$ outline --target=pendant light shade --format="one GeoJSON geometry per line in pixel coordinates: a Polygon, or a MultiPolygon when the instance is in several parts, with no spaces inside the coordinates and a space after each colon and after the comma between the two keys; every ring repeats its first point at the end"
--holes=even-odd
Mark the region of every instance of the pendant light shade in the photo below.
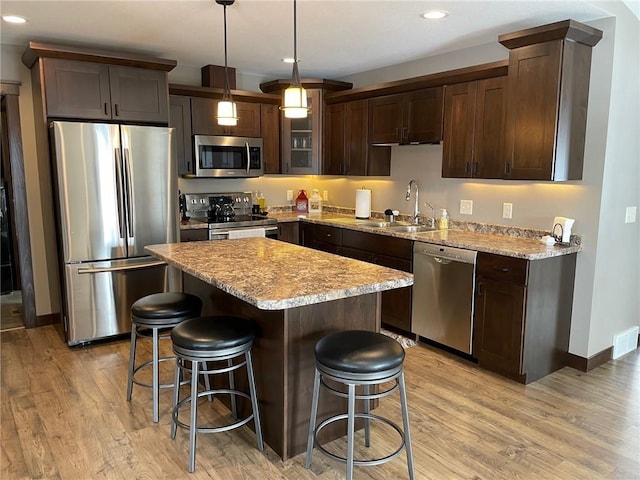
{"type": "Polygon", "coordinates": [[[291,85],[285,90],[282,109],[286,118],[307,118],[309,110],[307,106],[307,96],[306,91],[302,86],[300,82],[298,68],[297,45],[297,15],[296,0],[293,1],[294,35],[294,59],[291,85]]]}
{"type": "Polygon", "coordinates": [[[231,94],[229,82],[227,56],[227,33],[226,12],[226,8],[234,3],[236,0],[216,0],[216,3],[224,6],[224,45],[225,67],[225,86],[222,100],[218,102],[216,119],[219,125],[228,126],[236,126],[238,121],[237,110],[236,104],[233,100],[231,94]]]}

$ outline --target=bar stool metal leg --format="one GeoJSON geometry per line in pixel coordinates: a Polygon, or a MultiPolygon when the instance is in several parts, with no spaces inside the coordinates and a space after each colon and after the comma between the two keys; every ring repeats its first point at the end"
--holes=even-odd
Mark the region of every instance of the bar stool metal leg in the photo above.
{"type": "Polygon", "coordinates": [[[351,383],[348,386],[348,414],[347,447],[347,463],[346,480],[352,480],[353,476],[354,458],[354,441],[355,419],[355,384],[351,383]]]}
{"type": "Polygon", "coordinates": [[[171,432],[170,437],[175,440],[177,428],[177,412],[174,410],[179,401],[179,395],[180,387],[182,379],[182,369],[180,363],[180,359],[176,356],[175,362],[176,368],[175,366],[174,386],[173,401],[172,405],[173,405],[171,421],[171,432]]]}
{"type": "Polygon", "coordinates": [[[407,458],[408,471],[410,480],[414,480],[414,471],[412,447],[410,435],[408,408],[405,385],[404,372],[402,372],[399,377],[398,380],[400,388],[400,396],[405,440],[405,451],[407,458]]]}
{"type": "Polygon", "coordinates": [[[198,387],[198,380],[199,362],[192,362],[191,396],[190,415],[189,442],[189,472],[192,473],[195,471],[195,452],[196,442],[197,420],[198,387]]]}
{"type": "Polygon", "coordinates": [[[153,377],[152,381],[153,401],[153,422],[158,424],[159,418],[159,358],[158,335],[158,329],[153,327],[152,332],[152,373],[153,377]]]}
{"type": "Polygon", "coordinates": [[[258,447],[260,451],[264,451],[264,447],[258,403],[253,364],[251,351],[250,350],[245,353],[245,355],[251,399],[254,419],[254,423],[257,442],[258,447]]]}
{"type": "Polygon", "coordinates": [[[128,374],[127,393],[126,400],[130,401],[132,397],[133,383],[133,375],[135,363],[135,357],[137,342],[137,329],[134,323],[131,330],[130,353],[128,374]]]}
{"type": "Polygon", "coordinates": [[[312,405],[309,424],[309,430],[307,447],[305,464],[305,468],[308,469],[311,467],[313,450],[315,437],[316,421],[317,414],[320,383],[320,373],[318,369],[315,369],[314,384],[312,398],[312,405]]]}
{"type": "MultiPolygon", "coordinates": [[[[231,399],[232,414],[234,419],[238,418],[237,408],[237,404],[235,395],[231,395],[231,399]]],[[[229,384],[231,390],[235,390],[235,378],[234,371],[230,370],[228,375],[229,377],[229,384]]],[[[230,369],[233,365],[233,360],[228,358],[227,364],[230,369]]]]}
{"type": "MultiPolygon", "coordinates": [[[[364,387],[364,412],[366,415],[370,414],[370,401],[368,397],[370,392],[370,387],[367,383],[364,387]]],[[[365,440],[365,446],[370,448],[370,419],[367,415],[364,420],[365,440]]]]}

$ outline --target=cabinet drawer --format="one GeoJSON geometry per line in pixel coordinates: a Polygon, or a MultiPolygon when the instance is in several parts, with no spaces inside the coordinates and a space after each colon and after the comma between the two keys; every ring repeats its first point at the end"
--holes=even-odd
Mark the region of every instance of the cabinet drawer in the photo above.
{"type": "Polygon", "coordinates": [[[477,259],[477,274],[484,278],[521,285],[527,285],[528,261],[529,260],[479,252],[477,259]]]}
{"type": "Polygon", "coordinates": [[[363,232],[346,229],[343,230],[342,241],[343,246],[358,249],[364,250],[393,257],[403,258],[409,260],[412,258],[412,245],[410,240],[363,232]]]}
{"type": "Polygon", "coordinates": [[[319,242],[340,246],[342,243],[342,230],[338,228],[331,227],[323,225],[316,224],[314,227],[314,241],[319,242]]]}
{"type": "Polygon", "coordinates": [[[180,231],[180,242],[198,241],[203,240],[208,240],[209,232],[208,228],[201,228],[203,229],[197,228],[199,229],[184,229],[180,231]]]}

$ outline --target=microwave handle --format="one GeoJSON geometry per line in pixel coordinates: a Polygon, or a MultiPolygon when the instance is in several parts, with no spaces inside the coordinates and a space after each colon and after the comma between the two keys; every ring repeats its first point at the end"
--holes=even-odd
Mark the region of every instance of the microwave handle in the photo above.
{"type": "Polygon", "coordinates": [[[250,151],[249,143],[247,142],[245,142],[246,149],[247,155],[247,164],[246,171],[247,175],[249,174],[251,162],[250,151]]]}

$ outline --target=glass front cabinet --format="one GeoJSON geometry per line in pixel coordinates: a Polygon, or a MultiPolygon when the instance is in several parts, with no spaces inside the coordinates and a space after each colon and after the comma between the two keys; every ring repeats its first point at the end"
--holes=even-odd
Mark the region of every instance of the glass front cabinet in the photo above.
{"type": "Polygon", "coordinates": [[[322,144],[322,90],[316,89],[307,89],[308,104],[310,111],[306,118],[287,118],[282,115],[282,173],[295,175],[304,174],[321,174],[322,144]]]}

